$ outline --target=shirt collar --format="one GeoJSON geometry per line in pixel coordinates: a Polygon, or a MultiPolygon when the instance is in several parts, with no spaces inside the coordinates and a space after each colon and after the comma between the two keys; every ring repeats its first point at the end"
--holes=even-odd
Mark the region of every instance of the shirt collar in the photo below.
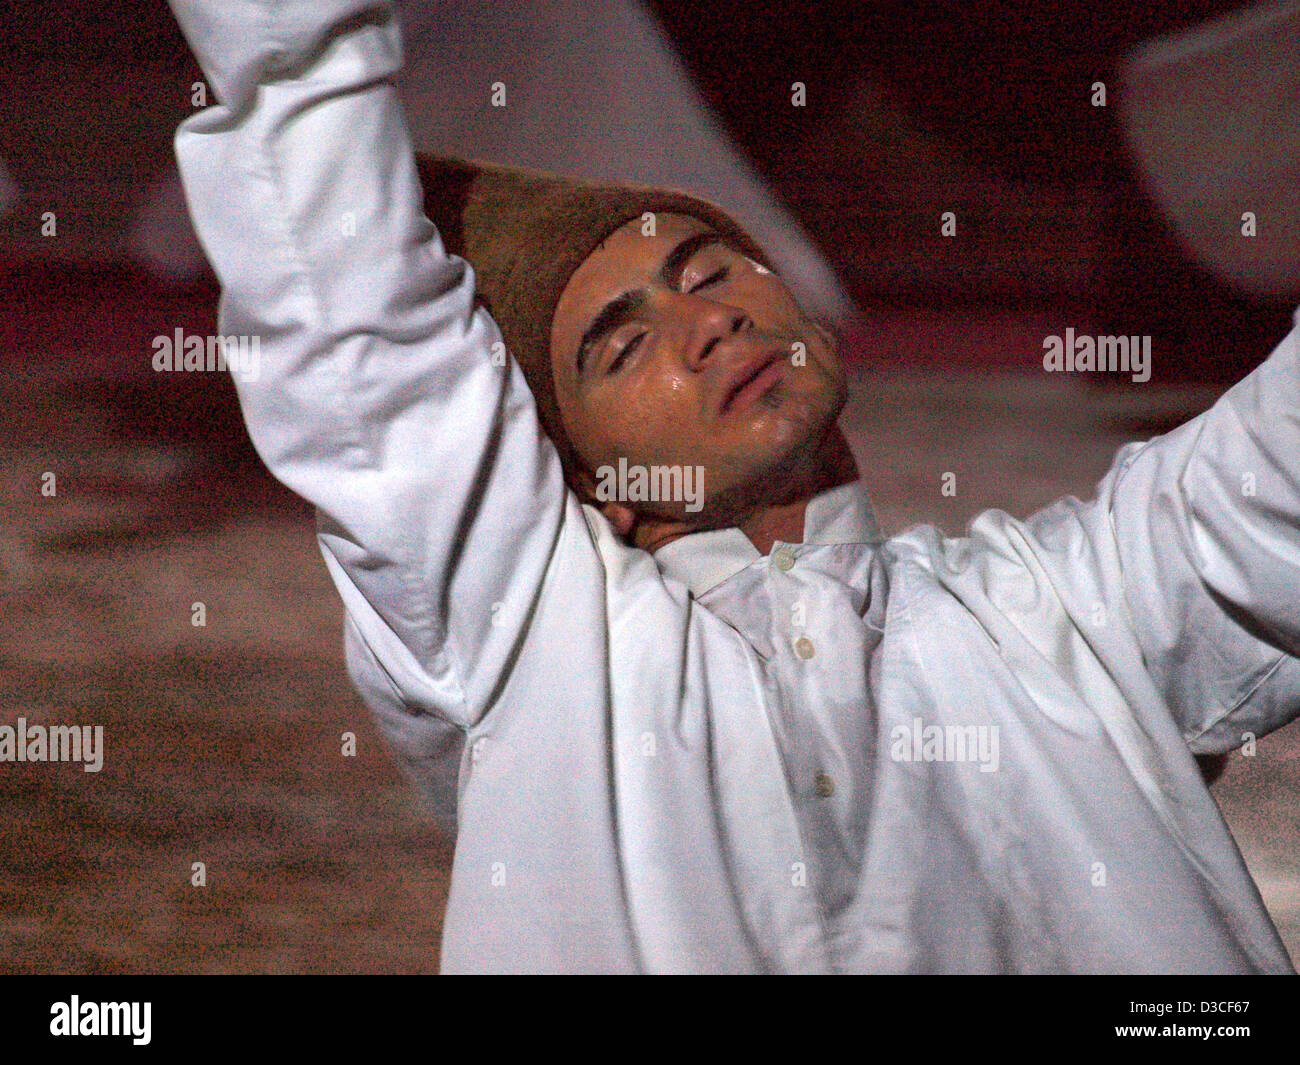
{"type": "MultiPolygon", "coordinates": [[[[662,571],[684,583],[697,598],[762,557],[741,529],[733,527],[695,533],[681,537],[658,549],[653,556],[662,571]]],[[[803,542],[808,544],[879,543],[880,537],[865,485],[859,480],[827,490],[813,497],[806,506],[803,542]]]]}

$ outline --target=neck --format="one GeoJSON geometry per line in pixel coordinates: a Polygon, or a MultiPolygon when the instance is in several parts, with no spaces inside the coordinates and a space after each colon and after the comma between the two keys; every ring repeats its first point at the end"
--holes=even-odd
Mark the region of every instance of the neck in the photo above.
{"type": "MultiPolygon", "coordinates": [[[[851,451],[839,428],[835,425],[818,449],[819,460],[795,478],[781,498],[761,504],[735,523],[760,553],[766,555],[776,542],[798,543],[803,541],[806,510],[809,501],[823,492],[858,479],[859,474],[851,451]]],[[[671,542],[698,530],[686,523],[677,521],[638,522],[630,534],[634,545],[651,553],[671,542]]]]}

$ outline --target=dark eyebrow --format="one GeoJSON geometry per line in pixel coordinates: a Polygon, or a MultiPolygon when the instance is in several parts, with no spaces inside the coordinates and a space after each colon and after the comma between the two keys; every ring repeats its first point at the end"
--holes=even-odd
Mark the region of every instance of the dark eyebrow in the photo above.
{"type": "Polygon", "coordinates": [[[677,244],[665,258],[658,272],[659,279],[667,286],[675,289],[680,282],[681,274],[691,258],[703,248],[714,243],[724,243],[723,239],[718,233],[711,231],[704,231],[686,238],[677,244]]]}
{"type": "Polygon", "coordinates": [[[606,304],[584,332],[578,347],[576,364],[579,377],[584,374],[590,350],[602,336],[617,329],[636,315],[646,301],[643,291],[626,291],[606,304]]]}
{"type": "MultiPolygon", "coordinates": [[[[626,291],[606,304],[583,333],[578,348],[576,362],[579,378],[584,374],[591,349],[602,336],[619,328],[638,313],[644,304],[646,295],[643,291],[626,291]]],[[[666,286],[675,289],[680,282],[680,276],[690,259],[703,248],[714,243],[726,243],[717,232],[705,231],[684,238],[671,250],[660,265],[657,276],[666,286]]]]}

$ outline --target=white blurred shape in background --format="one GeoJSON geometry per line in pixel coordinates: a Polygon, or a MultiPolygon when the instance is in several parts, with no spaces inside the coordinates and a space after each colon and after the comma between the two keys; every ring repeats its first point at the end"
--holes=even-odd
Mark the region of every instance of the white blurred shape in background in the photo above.
{"type": "MultiPolygon", "coordinates": [[[[636,0],[614,0],[596,9],[574,1],[523,0],[507,5],[455,0],[442,4],[400,4],[406,64],[401,87],[416,150],[554,172],[582,179],[674,187],[714,201],[734,216],[764,247],[805,308],[826,320],[841,322],[852,307],[831,267],[710,115],[658,23],[636,0]],[[492,107],[493,85],[504,83],[506,106],[492,107]]],[[[181,282],[199,275],[204,257],[189,225],[179,182],[174,172],[155,187],[139,215],[131,237],[132,251],[162,276],[181,282]]]]}
{"type": "Polygon", "coordinates": [[[1127,139],[1149,188],[1193,256],[1206,268],[1253,296],[1288,299],[1300,296],[1300,3],[1289,0],[1255,7],[1196,26],[1188,32],[1151,42],[1136,50],[1122,65],[1121,117],[1127,139]],[[1243,235],[1243,214],[1253,214],[1256,236],[1243,235]]]}

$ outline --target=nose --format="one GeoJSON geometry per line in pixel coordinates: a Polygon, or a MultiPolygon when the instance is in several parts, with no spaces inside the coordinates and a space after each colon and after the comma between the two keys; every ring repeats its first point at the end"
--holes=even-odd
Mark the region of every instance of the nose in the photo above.
{"type": "Polygon", "coordinates": [[[662,311],[679,325],[681,337],[678,347],[685,365],[694,372],[702,370],[709,361],[717,347],[730,337],[753,329],[754,323],[745,312],[733,306],[688,293],[666,293],[667,301],[662,311]]]}

